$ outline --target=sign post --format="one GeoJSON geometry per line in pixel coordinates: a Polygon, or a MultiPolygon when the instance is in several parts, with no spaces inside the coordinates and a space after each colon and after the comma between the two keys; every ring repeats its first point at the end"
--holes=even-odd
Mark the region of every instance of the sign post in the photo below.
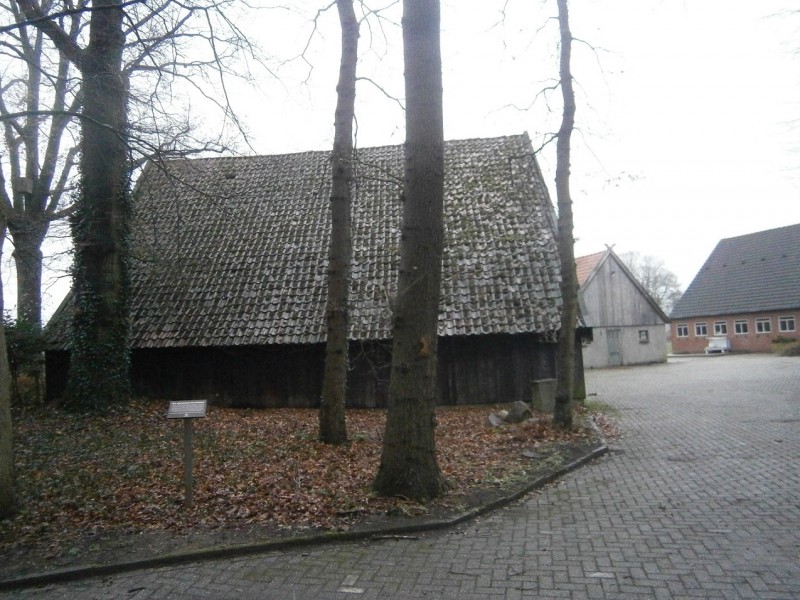
{"type": "Polygon", "coordinates": [[[196,418],[201,418],[206,416],[207,400],[193,400],[191,401],[172,401],[169,406],[167,417],[169,419],[182,419],[184,427],[184,438],[183,442],[184,458],[184,486],[185,494],[184,505],[188,508],[193,507],[193,481],[192,477],[193,465],[193,420],[196,418]]]}

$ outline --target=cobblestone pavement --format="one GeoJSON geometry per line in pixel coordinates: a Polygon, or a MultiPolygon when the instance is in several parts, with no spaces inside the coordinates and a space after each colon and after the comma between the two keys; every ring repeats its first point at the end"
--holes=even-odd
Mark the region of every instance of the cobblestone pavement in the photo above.
{"type": "Polygon", "coordinates": [[[749,355],[675,359],[663,365],[588,372],[588,391],[613,407],[625,436],[613,443],[611,453],[522,501],[458,529],[403,539],[324,546],[168,568],[8,593],[3,598],[80,598],[141,600],[151,598],[365,599],[404,598],[513,599],[517,598],[626,599],[650,598],[791,599],[800,596],[800,359],[749,355]]]}

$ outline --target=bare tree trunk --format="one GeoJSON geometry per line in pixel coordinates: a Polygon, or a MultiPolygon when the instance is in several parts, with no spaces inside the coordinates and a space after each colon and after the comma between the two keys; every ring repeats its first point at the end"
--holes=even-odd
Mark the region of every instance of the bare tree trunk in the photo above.
{"type": "MultiPolygon", "coordinates": [[[[11,411],[11,376],[9,366],[5,333],[5,328],[0,325],[0,519],[9,516],[14,508],[14,479],[13,434],[11,411]]],[[[6,227],[4,218],[0,222],[0,260],[2,256],[2,246],[5,240],[6,227]]],[[[2,286],[0,286],[0,315],[3,311],[3,299],[2,286]]]]}
{"type": "Polygon", "coordinates": [[[41,247],[44,237],[43,232],[37,226],[36,230],[30,230],[26,232],[17,231],[13,236],[14,240],[14,250],[12,254],[15,264],[17,275],[17,320],[34,326],[37,330],[41,330],[41,305],[42,255],[41,247]]]}
{"type": "Polygon", "coordinates": [[[126,133],[126,87],[122,72],[122,52],[125,40],[122,27],[123,13],[119,0],[96,0],[92,14],[90,24],[90,40],[81,65],[85,98],[82,125],[81,192],[71,224],[75,248],[73,283],[75,306],[72,325],[70,370],[67,394],[69,405],[82,408],[103,408],[127,398],[130,394],[128,300],[129,291],[128,252],[129,191],[126,133]]]}
{"type": "MultiPolygon", "coordinates": [[[[25,75],[5,83],[0,98],[0,113],[4,118],[3,125],[8,164],[12,183],[11,195],[4,189],[0,191],[6,210],[8,230],[13,240],[13,253],[17,274],[17,320],[29,324],[36,330],[41,329],[41,302],[42,244],[48,232],[50,222],[57,218],[57,211],[74,164],[75,147],[64,153],[60,151],[66,129],[73,118],[70,114],[80,109],[80,93],[73,90],[74,79],[70,60],[65,53],[46,52],[43,30],[22,27],[12,38],[17,47],[19,62],[25,65],[25,75]],[[29,115],[13,118],[7,99],[25,93],[25,108],[29,115]]],[[[19,24],[26,22],[22,9],[31,8],[23,3],[12,3],[3,7],[5,14],[19,24]]],[[[79,17],[73,15],[63,33],[64,37],[74,42],[80,34],[79,17]]]]}
{"type": "Polygon", "coordinates": [[[445,488],[445,482],[437,464],[434,433],[437,384],[438,315],[443,247],[443,198],[444,154],[440,33],[440,9],[438,0],[405,0],[403,21],[406,109],[405,184],[400,267],[393,319],[393,344],[387,421],[381,460],[374,487],[382,495],[400,495],[423,501],[440,495],[445,488]]]}
{"type": "MultiPolygon", "coordinates": [[[[13,209],[8,220],[9,230],[14,240],[13,256],[17,272],[17,320],[34,326],[37,330],[41,329],[41,277],[42,255],[40,250],[48,224],[40,218],[38,196],[34,202],[34,187],[39,185],[37,179],[40,160],[39,137],[40,120],[32,116],[26,119],[23,125],[18,145],[12,147],[17,155],[11,158],[12,171],[17,171],[16,175],[23,175],[20,163],[21,155],[25,157],[24,177],[25,185],[14,186],[13,209]]],[[[42,74],[42,54],[43,34],[38,30],[32,40],[26,35],[21,49],[28,63],[27,73],[28,77],[26,110],[33,112],[39,110],[41,102],[42,74]]]]}
{"type": "Polygon", "coordinates": [[[352,0],[336,0],[342,31],[342,49],[335,118],[335,136],[332,155],[331,236],[329,251],[328,293],[326,310],[327,316],[327,335],[325,367],[319,416],[319,437],[322,442],[337,444],[347,443],[347,436],[345,414],[346,390],[348,363],[348,299],[352,240],[351,223],[351,204],[353,169],[353,125],[355,106],[356,71],[359,29],[352,0]]]}
{"type": "Polygon", "coordinates": [[[553,422],[561,428],[571,428],[573,423],[572,407],[575,367],[577,307],[577,278],[574,251],[573,216],[569,183],[570,177],[570,144],[576,109],[570,64],[572,38],[569,25],[567,0],[557,0],[558,7],[561,45],[560,64],[560,81],[564,105],[562,121],[557,140],[556,188],[559,217],[558,244],[561,267],[561,278],[562,311],[557,353],[557,386],[553,422]]]}
{"type": "MultiPolygon", "coordinates": [[[[19,230],[13,235],[14,243],[13,256],[16,268],[17,294],[17,324],[27,324],[30,329],[24,329],[39,334],[42,328],[41,314],[42,310],[41,291],[43,257],[41,248],[49,223],[45,221],[40,224],[33,224],[24,232],[19,230]]],[[[25,364],[25,370],[32,377],[34,384],[33,396],[37,402],[43,397],[44,354],[40,351],[25,364]]],[[[13,380],[13,395],[18,396],[17,379],[19,373],[15,372],[12,376],[13,380]]]]}

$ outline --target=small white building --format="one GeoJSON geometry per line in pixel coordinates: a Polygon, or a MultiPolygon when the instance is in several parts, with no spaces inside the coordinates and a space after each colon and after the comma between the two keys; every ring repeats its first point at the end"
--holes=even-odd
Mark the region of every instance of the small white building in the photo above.
{"type": "Polygon", "coordinates": [[[583,359],[585,368],[592,368],[665,362],[667,358],[666,327],[669,318],[610,247],[604,251],[576,259],[579,288],[579,301],[581,312],[587,324],[593,330],[593,341],[583,346],[583,359]]]}

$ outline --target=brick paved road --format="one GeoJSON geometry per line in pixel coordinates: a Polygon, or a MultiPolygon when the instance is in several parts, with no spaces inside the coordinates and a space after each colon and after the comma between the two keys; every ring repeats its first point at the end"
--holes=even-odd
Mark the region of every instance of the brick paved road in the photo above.
{"type": "Polygon", "coordinates": [[[190,565],[6,594],[3,598],[220,598],[309,599],[449,598],[468,599],[561,598],[584,599],[717,598],[792,599],[800,596],[800,360],[767,356],[726,356],[679,359],[666,365],[590,372],[588,391],[619,410],[618,419],[625,433],[607,456],[514,505],[461,528],[412,539],[337,545],[190,565]]]}

